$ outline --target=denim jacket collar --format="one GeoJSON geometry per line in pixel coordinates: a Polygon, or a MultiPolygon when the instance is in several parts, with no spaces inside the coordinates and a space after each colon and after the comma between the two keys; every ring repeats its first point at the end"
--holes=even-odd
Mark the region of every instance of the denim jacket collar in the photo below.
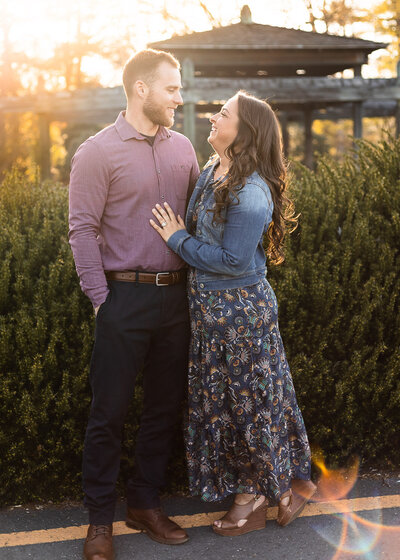
{"type": "Polygon", "coordinates": [[[218,160],[211,165],[203,170],[200,175],[197,182],[190,199],[187,210],[185,221],[187,231],[191,231],[191,229],[193,222],[193,212],[195,204],[197,199],[200,195],[203,189],[213,175],[216,166],[218,162],[218,160]]]}

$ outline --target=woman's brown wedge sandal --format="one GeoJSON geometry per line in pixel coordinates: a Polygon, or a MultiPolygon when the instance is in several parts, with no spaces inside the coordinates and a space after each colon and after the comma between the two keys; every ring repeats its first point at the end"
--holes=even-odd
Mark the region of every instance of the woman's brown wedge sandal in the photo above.
{"type": "Polygon", "coordinates": [[[292,482],[292,488],[290,489],[282,495],[279,504],[277,521],[280,526],[285,526],[297,518],[303,510],[306,504],[315,493],[317,489],[316,485],[311,481],[296,481],[298,480],[292,482]]]}
{"type": "Polygon", "coordinates": [[[265,528],[266,520],[266,513],[268,506],[268,502],[265,496],[257,495],[244,504],[239,504],[235,502],[230,509],[220,520],[222,524],[220,528],[215,523],[211,526],[214,532],[222,536],[238,536],[253,531],[265,528]],[[264,498],[260,505],[256,505],[260,498],[264,498]]]}

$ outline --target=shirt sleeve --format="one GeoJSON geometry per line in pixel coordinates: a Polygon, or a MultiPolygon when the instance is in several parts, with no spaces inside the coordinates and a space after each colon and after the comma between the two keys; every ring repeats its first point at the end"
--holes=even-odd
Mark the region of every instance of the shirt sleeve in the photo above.
{"type": "Polygon", "coordinates": [[[192,193],[196,184],[198,178],[200,174],[200,170],[194,148],[192,146],[193,155],[193,159],[190,176],[189,189],[190,193],[192,193]]]}
{"type": "Polygon", "coordinates": [[[191,266],[206,271],[237,276],[245,272],[254,256],[265,227],[272,219],[273,204],[271,196],[267,197],[266,193],[256,185],[246,185],[253,188],[244,188],[239,193],[239,205],[235,201],[231,203],[227,211],[226,220],[224,224],[224,231],[222,245],[215,245],[202,241],[191,235],[185,230],[178,230],[168,240],[167,245],[191,266]]]}
{"type": "Polygon", "coordinates": [[[192,155],[192,162],[189,179],[189,183],[187,193],[185,209],[185,214],[186,214],[189,202],[200,174],[200,171],[195,151],[192,145],[190,143],[192,155]]]}
{"type": "Polygon", "coordinates": [[[97,238],[99,234],[101,221],[107,198],[109,186],[109,173],[104,155],[95,141],[89,139],[80,146],[72,159],[69,189],[69,240],[73,253],[76,269],[79,277],[82,290],[90,299],[94,307],[101,305],[105,300],[109,291],[97,238]]]}

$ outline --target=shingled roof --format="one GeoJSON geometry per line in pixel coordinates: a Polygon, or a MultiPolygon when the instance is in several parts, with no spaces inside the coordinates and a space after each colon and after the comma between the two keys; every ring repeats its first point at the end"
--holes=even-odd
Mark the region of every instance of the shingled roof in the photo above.
{"type": "Polygon", "coordinates": [[[194,32],[190,34],[173,36],[169,39],[151,43],[149,47],[161,49],[230,49],[274,49],[348,49],[365,50],[369,52],[386,47],[386,44],[358,38],[332,35],[325,33],[318,33],[254,23],[240,23],[220,27],[216,27],[210,30],[201,32],[194,32]]]}
{"type": "Polygon", "coordinates": [[[169,39],[151,43],[150,47],[171,52],[182,61],[186,58],[192,59],[195,69],[195,75],[200,76],[232,77],[237,76],[292,76],[300,74],[311,76],[331,75],[349,68],[354,69],[354,74],[361,75],[361,65],[368,63],[368,55],[373,51],[387,46],[387,44],[351,37],[346,37],[253,23],[249,6],[243,6],[240,23],[219,27],[206,31],[174,36],[169,39]]]}

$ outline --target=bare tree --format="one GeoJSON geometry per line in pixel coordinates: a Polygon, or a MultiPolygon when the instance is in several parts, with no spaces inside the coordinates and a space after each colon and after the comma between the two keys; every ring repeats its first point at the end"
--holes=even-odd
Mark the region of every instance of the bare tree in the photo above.
{"type": "Polygon", "coordinates": [[[12,19],[8,9],[7,2],[4,0],[0,0],[0,11],[1,15],[0,24],[0,29],[2,37],[2,44],[0,44],[0,95],[16,95],[21,88],[21,82],[16,67],[20,62],[25,61],[27,57],[22,54],[15,51],[11,42],[10,38],[12,27],[12,19]]]}
{"type": "Polygon", "coordinates": [[[199,5],[202,9],[204,11],[213,27],[217,27],[221,26],[221,22],[214,17],[214,16],[206,4],[201,0],[197,0],[199,5]]]}
{"type": "Polygon", "coordinates": [[[392,35],[396,48],[398,57],[400,54],[400,0],[385,0],[374,8],[371,15],[376,29],[379,32],[392,35]]]}
{"type": "Polygon", "coordinates": [[[305,4],[309,17],[309,23],[314,33],[318,31],[319,24],[323,24],[324,32],[338,32],[343,35],[346,35],[346,31],[351,29],[352,24],[363,19],[364,12],[358,8],[355,7],[353,3],[348,0],[305,0],[305,4]]]}
{"type": "Polygon", "coordinates": [[[392,74],[396,74],[396,65],[400,59],[400,0],[384,0],[376,6],[369,15],[369,19],[373,22],[376,32],[384,34],[385,38],[389,35],[393,38],[387,50],[387,52],[380,57],[378,62],[379,66],[382,70],[389,70],[392,74]]]}

